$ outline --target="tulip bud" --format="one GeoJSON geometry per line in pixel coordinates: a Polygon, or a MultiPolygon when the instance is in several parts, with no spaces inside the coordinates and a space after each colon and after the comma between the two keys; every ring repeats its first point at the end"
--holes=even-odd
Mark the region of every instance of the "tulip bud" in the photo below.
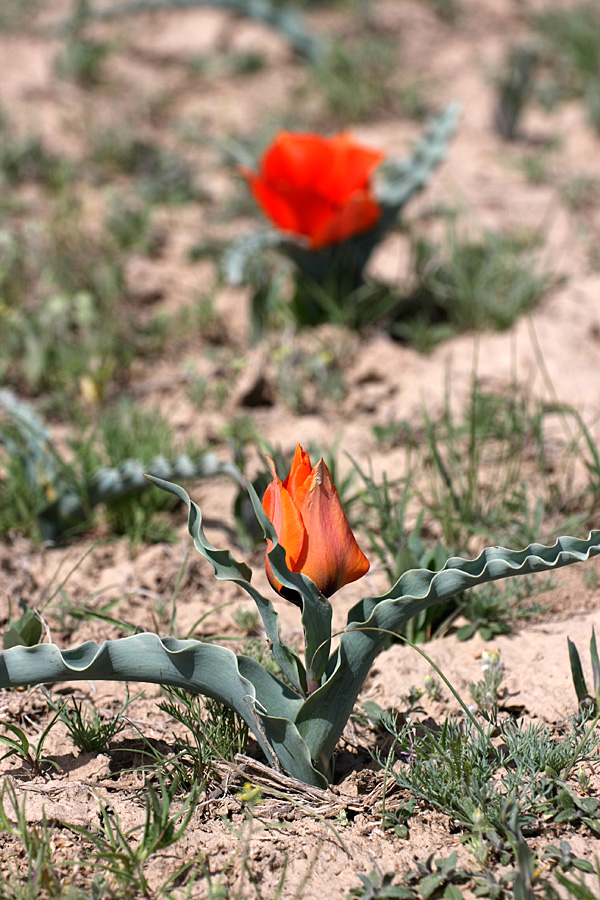
{"type": "Polygon", "coordinates": [[[337,244],[374,227],[381,216],[381,208],[373,194],[370,181],[373,173],[384,159],[384,154],[355,142],[345,133],[326,138],[316,134],[281,131],[261,158],[259,172],[243,167],[242,173],[249,183],[253,195],[267,217],[281,230],[307,239],[311,251],[337,244]]]}
{"type": "MultiPolygon", "coordinates": [[[[279,542],[286,551],[286,563],[290,571],[307,575],[327,598],[343,586],[362,577],[369,570],[369,562],[357,544],[341,505],[328,468],[322,459],[312,469],[308,455],[298,444],[289,474],[283,482],[278,478],[273,461],[267,456],[273,478],[264,495],[263,508],[274,526],[279,542]]],[[[299,605],[296,592],[285,588],[275,577],[267,557],[273,543],[267,540],[266,572],[273,589],[299,605]]]]}

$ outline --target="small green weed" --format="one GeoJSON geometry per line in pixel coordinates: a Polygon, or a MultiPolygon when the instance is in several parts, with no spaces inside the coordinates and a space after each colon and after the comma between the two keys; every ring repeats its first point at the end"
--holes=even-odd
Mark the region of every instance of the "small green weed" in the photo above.
{"type": "Polygon", "coordinates": [[[534,27],[545,43],[546,64],[549,74],[549,83],[546,87],[545,95],[560,99],[577,96],[582,98],[590,121],[595,130],[600,131],[600,17],[596,4],[584,2],[566,7],[549,7],[534,17],[533,22],[534,27]]]}
{"type": "MultiPolygon", "coordinates": [[[[326,53],[314,63],[307,92],[312,97],[317,91],[325,107],[329,123],[332,118],[345,122],[371,119],[385,110],[396,109],[399,105],[399,91],[392,83],[392,77],[398,65],[398,44],[396,39],[380,34],[367,33],[362,34],[359,38],[333,42],[326,53]]],[[[415,96],[411,112],[419,117],[425,115],[427,110],[423,97],[415,96]]]]}
{"type": "Polygon", "coordinates": [[[66,727],[74,743],[84,752],[101,752],[105,751],[112,739],[122,732],[129,722],[124,717],[125,712],[131,703],[143,694],[139,694],[131,698],[127,691],[127,699],[114,716],[108,717],[97,712],[92,706],[79,703],[72,697],[70,705],[64,701],[56,702],[48,692],[43,692],[50,707],[57,713],[60,720],[66,727]]]}
{"type": "Polygon", "coordinates": [[[244,606],[238,606],[234,612],[234,621],[236,625],[246,637],[257,634],[259,629],[259,616],[255,609],[244,606]]]}
{"type": "Polygon", "coordinates": [[[54,190],[60,189],[72,178],[72,166],[66,161],[48,152],[39,138],[31,135],[17,135],[0,108],[0,187],[13,188],[27,182],[34,182],[54,190]]]}
{"type": "Polygon", "coordinates": [[[11,733],[12,737],[5,734],[0,734],[0,742],[9,748],[0,761],[10,757],[18,757],[24,765],[28,767],[33,775],[38,775],[50,768],[60,771],[58,764],[53,760],[43,755],[43,747],[48,736],[61,713],[57,712],[51,719],[40,735],[36,745],[32,744],[25,733],[20,727],[8,722],[3,722],[2,726],[11,733]]]}
{"type": "MultiPolygon", "coordinates": [[[[193,788],[178,809],[173,810],[174,801],[180,789],[177,779],[168,785],[163,775],[156,773],[157,788],[150,780],[146,782],[143,795],[145,806],[145,820],[142,826],[125,831],[119,817],[111,807],[99,800],[99,824],[91,828],[66,825],[70,829],[92,845],[93,852],[89,859],[105,873],[109,873],[113,882],[126,892],[125,897],[135,891],[149,896],[150,888],[146,872],[146,865],[153,855],[176,844],[185,833],[196,806],[199,793],[198,787],[193,788]]],[[[180,871],[180,875],[192,866],[193,860],[180,871]]]]}
{"type": "Polygon", "coordinates": [[[600,197],[600,179],[592,175],[584,174],[574,175],[566,180],[561,187],[561,195],[564,201],[571,210],[578,213],[592,210],[596,208],[600,197]]]}
{"type": "Polygon", "coordinates": [[[568,646],[572,677],[580,708],[591,709],[593,713],[600,709],[600,659],[598,653],[595,631],[593,627],[590,645],[590,651],[593,679],[593,692],[589,691],[583,672],[580,655],[575,644],[568,637],[568,646]]]}
{"type": "Polygon", "coordinates": [[[4,871],[0,891],[1,900],[36,900],[41,896],[58,899],[62,895],[63,873],[53,862],[52,840],[55,828],[49,827],[44,810],[40,826],[30,826],[26,808],[26,791],[20,803],[12,779],[5,776],[0,789],[0,832],[12,835],[19,838],[23,847],[24,857],[27,862],[25,872],[20,871],[10,862],[4,871]]]}
{"type": "Polygon", "coordinates": [[[149,204],[167,204],[178,205],[203,199],[203,195],[196,185],[193,173],[189,165],[175,152],[165,150],[155,144],[136,136],[125,130],[119,131],[106,131],[99,134],[91,158],[92,163],[110,172],[118,172],[135,178],[137,193],[149,204]]]}
{"type": "Polygon", "coordinates": [[[95,41],[85,36],[85,28],[89,19],[89,0],[78,0],[77,6],[65,29],[66,33],[65,43],[55,60],[55,69],[57,76],[74,81],[86,88],[92,87],[100,83],[104,63],[110,51],[110,45],[106,42],[95,41]]]}
{"type": "Polygon", "coordinates": [[[188,729],[192,740],[176,738],[177,750],[175,757],[165,761],[165,765],[174,770],[183,785],[209,780],[212,776],[212,763],[223,759],[232,761],[236,754],[245,752],[248,740],[248,728],[233,711],[226,708],[220,703],[209,698],[203,698],[180,689],[170,688],[162,688],[168,699],[159,702],[159,708],[188,729]]]}
{"type": "Polygon", "coordinates": [[[110,200],[109,209],[105,222],[107,230],[120,251],[135,251],[152,257],[157,255],[163,243],[163,235],[152,225],[152,206],[142,198],[130,197],[125,198],[120,194],[114,194],[110,200]]]}
{"type": "Polygon", "coordinates": [[[477,631],[484,640],[493,640],[495,635],[508,633],[511,629],[511,622],[518,618],[538,614],[546,609],[539,602],[526,605],[526,601],[537,593],[543,593],[555,588],[554,578],[550,576],[539,580],[529,577],[517,581],[511,580],[503,587],[493,583],[466,592],[459,601],[459,610],[470,622],[460,627],[455,636],[461,641],[470,639],[477,631]]]}
{"type": "Polygon", "coordinates": [[[547,184],[551,183],[552,175],[549,152],[545,150],[541,149],[530,153],[525,153],[519,161],[519,165],[526,179],[530,184],[539,185],[547,184]]]}
{"type": "Polygon", "coordinates": [[[489,231],[479,240],[463,239],[451,232],[442,247],[422,238],[417,239],[414,246],[417,288],[400,306],[389,326],[392,336],[413,342],[419,337],[419,349],[426,350],[449,333],[469,330],[508,329],[517,318],[536,304],[554,281],[550,275],[538,272],[531,255],[531,241],[529,237],[509,236],[489,231]]]}
{"type": "Polygon", "coordinates": [[[395,872],[382,873],[377,869],[366,875],[358,874],[361,885],[352,889],[347,896],[347,900],[395,900],[395,898],[399,898],[403,900],[414,897],[413,892],[393,884],[395,872]]]}
{"type": "Polygon", "coordinates": [[[498,97],[494,120],[495,128],[501,136],[508,140],[513,140],[517,137],[519,124],[524,109],[533,92],[535,69],[537,61],[537,53],[529,47],[515,47],[510,50],[503,72],[497,77],[496,82],[498,97]]]}
{"type": "Polygon", "coordinates": [[[499,651],[482,651],[482,665],[483,679],[476,683],[470,683],[469,688],[470,694],[478,709],[485,712],[497,708],[498,703],[502,696],[501,685],[504,675],[504,667],[501,661],[499,651]]]}

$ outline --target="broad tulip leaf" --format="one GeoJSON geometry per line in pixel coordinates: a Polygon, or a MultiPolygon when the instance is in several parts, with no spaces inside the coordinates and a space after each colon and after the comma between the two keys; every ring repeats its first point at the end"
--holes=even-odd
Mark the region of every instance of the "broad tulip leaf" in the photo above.
{"type": "Polygon", "coordinates": [[[449,559],[444,568],[436,573],[423,569],[412,570],[404,574],[387,593],[379,597],[366,598],[349,610],[347,627],[340,638],[339,648],[329,660],[326,682],[304,702],[296,720],[300,732],[311,749],[313,759],[322,761],[332,755],[374,659],[384,647],[389,635],[377,630],[398,631],[406,621],[427,607],[470,587],[508,577],[558,569],[600,554],[600,530],[591,532],[587,540],[561,536],[552,547],[534,543],[519,552],[498,547],[485,549],[475,560],[466,560],[456,557],[449,559]]]}
{"type": "Polygon", "coordinates": [[[332,612],[331,604],[320,592],[312,580],[301,574],[291,572],[287,567],[284,548],[279,544],[275,529],[265,512],[253,486],[249,482],[248,489],[255,513],[264,533],[265,539],[272,541],[273,546],[268,555],[273,572],[280,583],[299,592],[302,597],[302,620],[306,641],[306,663],[313,681],[320,681],[326,667],[330,649],[332,612]]]}
{"type": "Polygon", "coordinates": [[[251,570],[245,564],[237,562],[229,551],[216,549],[207,539],[202,527],[202,514],[199,508],[190,498],[186,491],[176,484],[148,475],[147,479],[158,487],[177,496],[187,505],[189,511],[188,529],[196,548],[212,565],[217,579],[231,581],[241,586],[254,600],[260,613],[268,640],[271,642],[274,658],[289,681],[302,694],[306,691],[306,677],[304,667],[298,656],[280,637],[278,614],[270,601],[251,585],[251,570]]]}
{"type": "Polygon", "coordinates": [[[100,644],[90,642],[62,652],[53,644],[40,644],[34,647],[15,647],[0,654],[0,687],[18,687],[32,684],[82,680],[103,680],[145,682],[177,687],[214,698],[234,710],[249,726],[270,763],[274,767],[282,766],[298,778],[316,786],[325,787],[327,779],[312,766],[308,748],[292,722],[303,701],[255,661],[243,656],[238,657],[229,649],[212,644],[191,640],[181,641],[170,638],[161,639],[155,634],[143,633],[100,644]]]}

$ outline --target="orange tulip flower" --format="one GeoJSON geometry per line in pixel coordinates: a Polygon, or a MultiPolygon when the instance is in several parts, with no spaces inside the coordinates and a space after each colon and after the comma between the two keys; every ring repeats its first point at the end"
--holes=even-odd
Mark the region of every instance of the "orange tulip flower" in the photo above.
{"type": "MultiPolygon", "coordinates": [[[[286,552],[286,563],[290,571],[307,575],[316,585],[322,594],[328,597],[343,586],[360,578],[368,571],[370,564],[356,542],[340,502],[328,468],[322,459],[312,468],[308,454],[298,444],[288,477],[282,483],[278,478],[273,461],[268,457],[273,479],[267,488],[263,500],[263,507],[274,527],[279,540],[286,552]]],[[[275,577],[266,555],[266,572],[273,589],[292,600],[295,594],[282,586],[275,577]]],[[[273,542],[267,541],[267,554],[273,542]]]]}
{"type": "Polygon", "coordinates": [[[384,159],[384,153],[357,144],[345,133],[328,138],[308,133],[293,133],[282,131],[262,156],[259,173],[243,168],[242,173],[249,183],[254,197],[268,218],[280,229],[308,239],[310,248],[314,250],[343,241],[372,228],[380,218],[381,208],[372,195],[370,184],[371,175],[384,159]]]}

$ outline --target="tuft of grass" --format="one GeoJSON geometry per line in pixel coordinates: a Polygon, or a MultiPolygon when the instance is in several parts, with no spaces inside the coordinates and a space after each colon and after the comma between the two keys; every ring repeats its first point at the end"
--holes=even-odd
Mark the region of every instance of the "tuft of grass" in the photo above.
{"type": "Polygon", "coordinates": [[[183,784],[193,784],[199,781],[205,782],[212,779],[214,762],[222,760],[233,760],[237,754],[246,752],[248,740],[248,727],[235,713],[211,698],[204,698],[181,689],[173,688],[162,688],[166,698],[158,704],[159,708],[188,730],[190,738],[176,738],[176,753],[174,757],[164,760],[164,765],[176,773],[177,779],[183,784]]]}
{"type": "MultiPolygon", "coordinates": [[[[184,835],[194,812],[200,791],[199,786],[194,786],[184,801],[175,809],[175,800],[181,788],[176,779],[169,785],[161,773],[156,774],[156,785],[147,780],[144,790],[145,817],[144,825],[125,831],[120,818],[108,804],[98,800],[99,823],[89,828],[67,825],[70,830],[92,846],[93,850],[85,862],[91,863],[119,889],[119,896],[132,896],[136,893],[147,897],[151,892],[146,869],[149,862],[155,854],[175,845],[184,835]]],[[[181,877],[192,867],[193,861],[189,861],[177,874],[181,877]]],[[[172,879],[167,879],[162,888],[172,879]]]]}
{"type": "Polygon", "coordinates": [[[103,42],[91,39],[85,35],[85,29],[90,17],[90,6],[88,0],[78,0],[76,8],[66,27],[66,37],[64,46],[57,56],[55,62],[55,69],[57,76],[74,81],[87,89],[100,83],[102,77],[103,65],[110,51],[110,46],[107,42],[103,42]]]}
{"type": "Polygon", "coordinates": [[[45,147],[40,138],[32,135],[20,135],[15,132],[0,109],[0,187],[13,188],[26,183],[36,183],[55,191],[65,186],[72,177],[73,173],[72,166],[65,160],[50,153],[45,147]]]}
{"type": "Polygon", "coordinates": [[[571,210],[578,213],[592,210],[596,208],[600,197],[600,179],[592,175],[584,174],[578,174],[571,177],[564,182],[561,188],[561,195],[564,201],[571,210]]]}
{"type": "Polygon", "coordinates": [[[9,777],[5,777],[0,788],[0,832],[19,838],[23,848],[26,865],[25,871],[19,870],[16,864],[11,861],[3,872],[1,891],[2,900],[36,900],[42,895],[53,898],[62,896],[63,874],[53,859],[53,850],[55,827],[48,825],[45,810],[42,811],[42,820],[40,826],[31,826],[27,816],[25,791],[20,803],[13,781],[9,777]]]}
{"type": "Polygon", "coordinates": [[[573,5],[548,7],[533,18],[533,26],[544,42],[549,80],[545,91],[546,97],[557,99],[580,97],[583,101],[590,124],[600,134],[600,12],[596,3],[585,2],[573,5]]]}
{"type": "Polygon", "coordinates": [[[175,151],[168,151],[126,130],[116,131],[105,131],[96,136],[96,143],[91,156],[91,162],[110,173],[118,173],[130,176],[135,179],[137,193],[149,204],[165,204],[178,205],[204,199],[204,195],[197,186],[191,167],[175,151]]]}
{"type": "Polygon", "coordinates": [[[109,235],[90,231],[80,201],[71,193],[63,194],[50,207],[47,218],[28,229],[17,222],[0,230],[0,328],[3,334],[0,349],[0,378],[27,393],[51,392],[48,402],[62,403],[62,411],[71,419],[72,401],[82,398],[93,403],[101,401],[114,378],[122,378],[133,358],[156,351],[165,331],[158,320],[143,323],[129,315],[123,302],[127,296],[122,257],[109,235]]]}
{"type": "MultiPolygon", "coordinates": [[[[158,409],[144,409],[123,395],[115,405],[103,411],[99,417],[96,432],[102,451],[102,461],[109,466],[117,467],[127,460],[140,460],[147,465],[158,457],[174,460],[181,450],[166,419],[158,409]]],[[[140,494],[135,494],[108,502],[106,506],[108,522],[112,531],[117,534],[127,535],[134,544],[145,542],[171,541],[175,538],[171,522],[158,516],[160,512],[173,509],[177,504],[176,499],[155,490],[147,490],[140,494]]],[[[196,448],[187,448],[197,456],[196,448]]]]}
{"type": "Polygon", "coordinates": [[[327,51],[313,63],[307,94],[312,97],[315,93],[321,98],[329,123],[332,119],[344,122],[369,120],[384,112],[403,110],[405,114],[421,120],[429,110],[420,83],[414,80],[398,85],[393,80],[399,64],[397,40],[386,35],[367,30],[358,37],[332,42],[327,51]]]}
{"type": "Polygon", "coordinates": [[[0,743],[8,747],[7,752],[1,757],[0,761],[8,758],[15,757],[21,761],[23,765],[27,767],[33,775],[39,775],[51,768],[60,772],[60,768],[56,762],[42,753],[47,738],[59,717],[59,712],[57,712],[42,731],[36,745],[32,743],[21,728],[9,722],[2,722],[3,728],[10,734],[0,734],[0,743]]]}
{"type": "Polygon", "coordinates": [[[557,484],[551,477],[552,467],[547,457],[544,423],[552,411],[546,409],[541,401],[532,401],[517,388],[505,394],[494,394],[482,390],[474,379],[470,399],[459,416],[453,414],[448,394],[442,415],[434,420],[424,410],[425,451],[418,495],[421,503],[440,529],[444,545],[459,553],[466,552],[471,539],[477,536],[507,545],[525,545],[539,538],[548,515],[561,503],[560,492],[566,490],[568,479],[567,465],[563,467],[564,482],[557,484]],[[531,480],[522,467],[527,458],[536,474],[536,492],[532,490],[531,480]]]}
{"type": "Polygon", "coordinates": [[[451,232],[443,246],[437,246],[422,237],[414,243],[416,289],[401,305],[388,328],[394,337],[416,343],[419,349],[428,350],[443,337],[462,331],[494,329],[501,330],[509,328],[519,316],[532,308],[544,295],[555,279],[547,273],[539,272],[531,253],[531,237],[510,236],[488,231],[479,240],[463,239],[451,232]]]}
{"type": "Polygon", "coordinates": [[[130,197],[123,198],[120,193],[112,196],[110,200],[108,213],[105,220],[105,228],[120,251],[136,251],[152,257],[158,255],[164,242],[164,237],[152,224],[152,205],[142,198],[130,197]]]}
{"type": "Polygon", "coordinates": [[[102,752],[106,750],[112,739],[122,732],[128,724],[124,714],[130,704],[143,694],[130,698],[128,691],[126,700],[114,716],[108,717],[99,713],[90,705],[85,705],[72,698],[70,704],[63,701],[57,703],[48,692],[44,690],[44,694],[49,705],[58,715],[59,720],[65,725],[74,743],[84,752],[102,752]]]}
{"type": "Polygon", "coordinates": [[[525,605],[526,601],[537,593],[544,593],[555,588],[553,575],[539,580],[529,577],[517,580],[508,580],[505,588],[493,583],[466,592],[458,602],[458,609],[470,622],[457,630],[456,636],[460,641],[469,640],[477,631],[484,640],[492,640],[496,635],[510,632],[514,620],[541,613],[547,608],[536,602],[525,605]]]}

